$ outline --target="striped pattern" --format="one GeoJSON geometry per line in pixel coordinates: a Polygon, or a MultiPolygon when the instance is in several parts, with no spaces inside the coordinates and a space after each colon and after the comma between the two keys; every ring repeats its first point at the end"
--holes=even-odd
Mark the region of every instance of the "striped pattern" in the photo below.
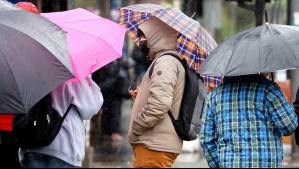
{"type": "MultiPolygon", "coordinates": [[[[186,59],[190,69],[198,70],[200,65],[217,45],[215,41],[211,36],[200,24],[200,23],[190,18],[180,11],[173,8],[165,8],[159,5],[151,4],[138,4],[120,8],[120,25],[124,26],[127,30],[127,34],[131,37],[136,44],[139,45],[139,39],[137,36],[137,29],[139,25],[143,22],[147,20],[152,16],[154,16],[158,18],[183,35],[178,39],[178,45],[177,49],[181,57],[186,59]]],[[[221,82],[221,77],[213,77],[208,76],[204,77],[206,85],[213,87],[211,88],[218,86],[221,82]]]]}
{"type": "Polygon", "coordinates": [[[203,122],[200,137],[200,142],[203,147],[206,158],[210,167],[231,168],[271,168],[282,167],[283,152],[282,135],[291,134],[296,128],[298,124],[297,119],[292,106],[287,102],[282,92],[277,84],[259,75],[249,75],[231,79],[217,87],[207,96],[203,116],[203,122]]]}

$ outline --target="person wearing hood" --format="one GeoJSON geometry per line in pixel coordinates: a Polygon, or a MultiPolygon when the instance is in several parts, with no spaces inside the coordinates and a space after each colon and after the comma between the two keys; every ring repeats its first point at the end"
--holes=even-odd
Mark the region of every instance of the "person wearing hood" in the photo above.
{"type": "Polygon", "coordinates": [[[19,153],[19,158],[22,166],[28,168],[75,168],[82,167],[82,163],[85,157],[86,128],[85,130],[84,120],[89,120],[98,113],[103,103],[103,98],[100,87],[92,80],[91,76],[88,76],[80,81],[74,80],[66,81],[51,92],[52,106],[59,114],[61,117],[65,113],[70,104],[73,104],[60,129],[54,140],[47,146],[31,149],[20,148],[19,153]]]}
{"type": "Polygon", "coordinates": [[[140,42],[139,46],[142,52],[147,56],[148,60],[156,62],[151,78],[149,76],[149,68],[145,75],[138,89],[138,92],[133,104],[131,119],[128,133],[129,141],[133,148],[132,167],[137,168],[149,167],[152,168],[167,168],[172,166],[175,160],[182,150],[183,140],[177,135],[170,118],[167,113],[170,109],[176,119],[178,116],[183,94],[185,82],[185,70],[182,64],[174,57],[165,53],[172,53],[179,55],[176,49],[178,32],[160,20],[155,17],[152,17],[139,26],[139,33],[143,38],[140,42]]]}
{"type": "MultiPolygon", "coordinates": [[[[90,120],[100,109],[103,103],[103,98],[101,89],[92,79],[90,75],[79,81],[73,80],[67,81],[59,86],[51,92],[52,106],[62,117],[71,103],[74,105],[70,110],[53,142],[47,146],[31,149],[20,148],[17,157],[23,167],[28,168],[76,168],[81,167],[85,156],[85,152],[86,130],[84,124],[84,120],[90,120]]],[[[37,9],[31,2],[20,2],[15,5],[36,14],[40,14],[37,9]]]]}

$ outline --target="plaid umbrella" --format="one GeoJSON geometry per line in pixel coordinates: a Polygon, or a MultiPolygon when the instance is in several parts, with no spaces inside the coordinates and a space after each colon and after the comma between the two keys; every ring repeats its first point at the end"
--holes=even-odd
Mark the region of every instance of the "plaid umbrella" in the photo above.
{"type": "MultiPolygon", "coordinates": [[[[192,19],[180,11],[173,8],[165,8],[159,5],[153,4],[138,4],[120,8],[120,25],[124,26],[127,30],[127,34],[131,37],[136,44],[139,45],[139,39],[137,35],[137,30],[139,25],[143,22],[147,20],[152,16],[156,17],[170,26],[181,34],[180,38],[178,38],[178,45],[177,49],[181,57],[186,59],[189,67],[195,70],[198,70],[200,65],[217,45],[215,41],[211,36],[200,24],[200,23],[192,19]]],[[[209,76],[204,76],[205,83],[210,87],[214,87],[218,86],[221,82],[221,77],[209,76]]]]}

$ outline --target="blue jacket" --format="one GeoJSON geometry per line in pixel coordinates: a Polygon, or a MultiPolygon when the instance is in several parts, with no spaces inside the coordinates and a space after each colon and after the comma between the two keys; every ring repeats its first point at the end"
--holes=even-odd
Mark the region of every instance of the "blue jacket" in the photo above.
{"type": "Polygon", "coordinates": [[[283,154],[282,135],[289,135],[293,133],[298,124],[296,115],[292,106],[286,100],[282,92],[277,84],[259,75],[250,75],[231,78],[226,81],[211,92],[206,99],[206,103],[202,120],[203,120],[200,138],[200,142],[204,150],[204,153],[210,167],[231,168],[271,168],[282,167],[283,154]]]}

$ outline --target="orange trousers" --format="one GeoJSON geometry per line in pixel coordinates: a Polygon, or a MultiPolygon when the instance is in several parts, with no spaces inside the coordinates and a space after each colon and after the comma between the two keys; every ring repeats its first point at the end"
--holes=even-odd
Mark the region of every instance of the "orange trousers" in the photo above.
{"type": "Polygon", "coordinates": [[[139,144],[135,146],[133,150],[132,167],[135,168],[171,168],[174,162],[179,154],[177,153],[164,152],[151,150],[147,148],[140,144],[139,144]]]}

